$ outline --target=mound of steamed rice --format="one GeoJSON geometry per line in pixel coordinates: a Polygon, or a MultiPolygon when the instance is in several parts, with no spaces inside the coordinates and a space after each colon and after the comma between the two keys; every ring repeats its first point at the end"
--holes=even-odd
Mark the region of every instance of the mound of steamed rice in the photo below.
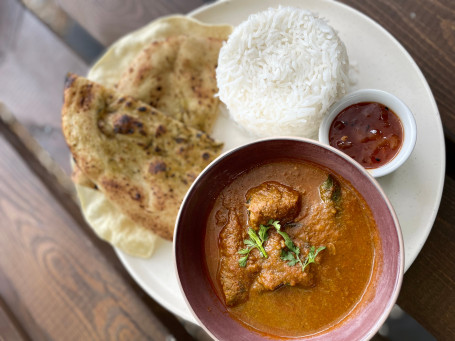
{"type": "Polygon", "coordinates": [[[221,48],[216,74],[219,90],[219,97],[226,105],[232,118],[254,136],[265,136],[288,135],[316,138],[318,129],[324,114],[334,101],[345,93],[349,84],[348,79],[349,62],[345,47],[335,31],[325,20],[306,10],[288,7],[277,7],[252,15],[244,22],[235,28],[225,45],[221,48]]]}

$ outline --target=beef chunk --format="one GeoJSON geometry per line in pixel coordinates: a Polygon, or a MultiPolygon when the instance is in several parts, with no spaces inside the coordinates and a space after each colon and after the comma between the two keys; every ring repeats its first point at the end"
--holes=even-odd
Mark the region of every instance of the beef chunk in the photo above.
{"type": "Polygon", "coordinates": [[[266,182],[248,191],[246,196],[247,200],[247,208],[249,212],[249,223],[251,227],[257,229],[262,224],[267,224],[269,220],[278,220],[283,224],[291,221],[295,218],[299,211],[300,205],[300,196],[298,192],[289,187],[276,182],[266,182]]]}
{"type": "Polygon", "coordinates": [[[239,267],[239,260],[240,256],[237,251],[245,247],[243,241],[247,237],[245,230],[240,224],[236,215],[230,211],[228,222],[223,228],[220,234],[220,242],[221,258],[219,275],[227,306],[233,306],[243,302],[248,299],[250,287],[257,273],[260,269],[259,255],[257,254],[257,250],[253,250],[250,254],[246,267],[239,267]]]}
{"type": "MultiPolygon", "coordinates": [[[[313,287],[315,279],[311,267],[308,267],[304,273],[300,265],[290,266],[286,262],[281,259],[281,253],[284,247],[284,241],[276,232],[272,231],[269,236],[266,247],[266,251],[269,257],[266,259],[261,259],[261,270],[258,274],[250,290],[262,292],[263,291],[272,291],[284,285],[304,287],[313,287]]],[[[301,251],[305,249],[299,244],[301,251]]]]}
{"type": "MultiPolygon", "coordinates": [[[[285,247],[283,238],[279,234],[272,230],[269,231],[269,237],[266,242],[265,247],[268,257],[266,258],[261,257],[259,251],[256,249],[251,250],[246,267],[240,267],[238,250],[244,248],[243,240],[247,237],[245,230],[239,223],[237,218],[234,214],[230,213],[229,220],[220,233],[220,242],[221,258],[219,276],[225,298],[226,305],[233,306],[240,304],[248,300],[251,291],[259,292],[272,291],[284,285],[304,287],[306,288],[311,287],[315,284],[315,278],[312,267],[308,267],[303,273],[300,264],[293,266],[289,266],[287,262],[281,259],[281,255],[282,251],[285,247]]],[[[296,243],[305,255],[305,249],[303,243],[301,244],[295,239],[296,243]]]]}
{"type": "MultiPolygon", "coordinates": [[[[253,188],[246,193],[247,205],[249,213],[249,226],[242,225],[235,211],[230,211],[219,237],[220,257],[219,279],[225,296],[225,301],[228,306],[234,306],[245,302],[248,298],[251,291],[260,292],[274,290],[284,285],[304,287],[310,287],[314,285],[315,278],[310,266],[304,273],[299,264],[290,267],[287,262],[281,259],[282,252],[286,247],[284,240],[273,228],[269,229],[267,241],[263,244],[268,257],[262,257],[257,248],[252,248],[248,256],[246,266],[240,266],[239,261],[242,256],[239,251],[247,247],[243,240],[248,239],[248,228],[258,229],[261,224],[266,225],[271,219],[280,221],[283,227],[288,222],[293,222],[301,208],[300,196],[299,192],[289,187],[276,182],[267,182],[253,188]]],[[[295,244],[302,250],[302,256],[306,254],[305,245],[299,237],[292,236],[295,244]]]]}

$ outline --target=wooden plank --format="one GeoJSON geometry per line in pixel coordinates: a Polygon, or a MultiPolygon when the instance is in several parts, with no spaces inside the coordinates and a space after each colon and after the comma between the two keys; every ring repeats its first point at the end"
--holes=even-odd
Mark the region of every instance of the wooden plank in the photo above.
{"type": "MultiPolygon", "coordinates": [[[[94,63],[101,54],[105,47],[102,45],[89,34],[76,22],[65,13],[58,3],[58,0],[42,0],[38,1],[34,0],[21,0],[25,7],[41,21],[45,24],[66,44],[87,63],[90,64],[94,63]]],[[[18,1],[16,0],[6,0],[9,1],[18,1]]]]}
{"type": "Polygon", "coordinates": [[[204,4],[203,0],[133,0],[121,2],[106,0],[95,0],[85,1],[84,6],[81,6],[76,2],[69,0],[58,0],[63,9],[83,27],[96,39],[106,47],[125,34],[141,27],[158,17],[173,14],[185,14],[194,9],[204,4]]]}
{"type": "Polygon", "coordinates": [[[364,13],[379,23],[395,37],[408,51],[421,69],[429,84],[436,99],[446,134],[449,138],[455,141],[455,97],[452,92],[455,87],[455,46],[455,0],[403,0],[399,1],[383,0],[340,0],[364,13]]]}
{"type": "Polygon", "coordinates": [[[29,0],[20,0],[24,5],[38,17],[47,25],[57,34],[62,37],[66,35],[70,29],[72,24],[72,20],[61,8],[58,4],[57,0],[43,0],[39,1],[29,0]]]}
{"type": "MultiPolygon", "coordinates": [[[[16,6],[13,10],[19,8],[23,13],[16,29],[9,32],[15,42],[14,46],[9,49],[5,59],[0,62],[0,73],[2,81],[0,85],[0,101],[4,102],[15,114],[21,124],[27,127],[32,134],[37,140],[62,167],[69,173],[69,152],[62,134],[60,114],[65,75],[69,71],[84,75],[89,67],[41,22],[22,7],[18,1],[8,0],[16,6]]],[[[0,12],[0,20],[10,14],[0,12]]]]}
{"type": "MultiPolygon", "coordinates": [[[[35,340],[116,339],[165,339],[171,337],[178,339],[192,339],[178,323],[166,326],[152,313],[149,307],[150,300],[138,294],[136,289],[130,290],[130,283],[112,251],[108,253],[101,252],[97,244],[102,242],[94,238],[95,242],[80,232],[80,228],[71,217],[59,204],[37,178],[29,170],[2,136],[0,142],[0,198],[0,210],[2,218],[2,237],[0,241],[0,294],[29,335],[35,340]]],[[[166,311],[162,308],[157,313],[166,315],[166,311]]]]}
{"type": "Polygon", "coordinates": [[[419,256],[405,275],[403,286],[398,300],[398,304],[439,340],[455,340],[455,334],[455,218],[455,179],[446,176],[444,192],[439,212],[431,233],[419,256]]]}
{"type": "Polygon", "coordinates": [[[8,140],[25,160],[29,163],[29,167],[33,169],[36,175],[46,184],[52,183],[56,197],[61,192],[68,196],[71,201],[78,202],[75,191],[74,185],[70,178],[52,158],[46,150],[42,147],[39,144],[27,129],[22,125],[18,121],[2,102],[0,102],[0,130],[8,140]]]}
{"type": "Polygon", "coordinates": [[[2,299],[0,297],[0,340],[14,340],[21,341],[32,340],[27,334],[21,327],[15,317],[2,299]]]}

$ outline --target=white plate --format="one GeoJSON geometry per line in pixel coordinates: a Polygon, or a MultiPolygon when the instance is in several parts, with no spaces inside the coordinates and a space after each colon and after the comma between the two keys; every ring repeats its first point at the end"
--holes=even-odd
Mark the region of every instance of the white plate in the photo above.
{"type": "MultiPolygon", "coordinates": [[[[409,160],[395,172],[378,180],[390,199],[396,211],[402,228],[405,247],[405,270],[409,268],[422,248],[433,225],[439,206],[444,182],[445,164],[445,150],[441,120],[433,95],[422,73],[412,58],[405,50],[390,34],[374,21],[354,9],[334,1],[326,0],[281,0],[280,4],[293,6],[311,10],[326,18],[337,31],[346,45],[350,61],[356,65],[358,80],[352,90],[363,88],[374,88],[389,91],[403,100],[414,113],[417,125],[417,144],[409,160]]],[[[131,257],[117,250],[117,254],[127,270],[145,291],[166,308],[184,319],[195,322],[185,303],[178,286],[173,261],[172,243],[163,241],[157,247],[156,253],[149,261],[131,257]]],[[[263,0],[236,0],[220,2],[202,7],[189,14],[203,22],[217,24],[224,23],[236,25],[246,19],[248,15],[277,5],[277,1],[263,0]]],[[[249,141],[223,114],[215,127],[214,137],[225,142],[225,148],[231,148],[249,141]]]]}

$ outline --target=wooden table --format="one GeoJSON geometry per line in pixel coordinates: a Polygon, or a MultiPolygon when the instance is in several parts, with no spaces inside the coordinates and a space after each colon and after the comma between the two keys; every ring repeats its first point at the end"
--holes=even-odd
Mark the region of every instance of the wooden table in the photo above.
{"type": "MultiPolygon", "coordinates": [[[[14,0],[2,0],[0,7],[0,22],[7,10],[16,15],[14,25],[8,26],[8,36],[14,36],[6,57],[0,60],[0,100],[10,108],[0,107],[0,204],[2,237],[0,241],[0,340],[104,340],[111,339],[134,340],[144,339],[171,340],[207,339],[201,330],[181,321],[145,294],[123,268],[110,246],[98,239],[84,221],[72,196],[69,174],[68,152],[60,130],[60,111],[64,76],[68,70],[85,75],[89,64],[71,48],[71,33],[82,26],[93,39],[93,44],[109,45],[113,40],[159,16],[171,13],[185,13],[203,4],[201,0],[160,0],[102,1],[86,0],[83,4],[69,0],[43,1],[49,5],[45,10],[36,7],[37,2],[23,0],[40,15],[41,20],[14,0]],[[73,19],[81,25],[75,26],[73,19]]],[[[370,16],[396,37],[417,62],[428,81],[438,104],[445,132],[447,152],[447,168],[443,196],[439,212],[428,241],[405,277],[398,304],[419,322],[439,340],[454,340],[455,336],[455,170],[454,162],[455,144],[455,2],[451,0],[342,0],[347,4],[370,16]]]]}

